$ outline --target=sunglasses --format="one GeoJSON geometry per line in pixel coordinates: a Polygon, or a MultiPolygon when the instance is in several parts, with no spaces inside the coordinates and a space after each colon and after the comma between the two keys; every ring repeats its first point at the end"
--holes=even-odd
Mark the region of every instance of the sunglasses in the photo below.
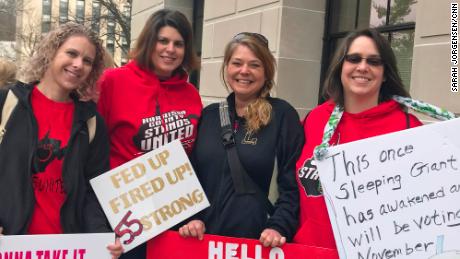
{"type": "Polygon", "coordinates": [[[353,64],[357,64],[361,63],[363,59],[366,60],[366,63],[371,66],[381,66],[383,65],[383,61],[380,57],[374,56],[369,57],[365,58],[361,56],[358,54],[347,54],[344,59],[348,62],[353,64]]]}
{"type": "Polygon", "coordinates": [[[233,40],[238,41],[243,39],[246,37],[252,37],[256,39],[266,47],[268,48],[269,47],[269,43],[267,38],[261,34],[257,33],[249,32],[240,32],[233,37],[233,40]]]}

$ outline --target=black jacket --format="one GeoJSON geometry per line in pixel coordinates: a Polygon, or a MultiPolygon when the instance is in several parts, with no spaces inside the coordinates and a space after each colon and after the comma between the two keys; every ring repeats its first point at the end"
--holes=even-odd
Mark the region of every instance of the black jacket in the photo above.
{"type": "Polygon", "coordinates": [[[254,195],[237,195],[234,189],[226,153],[221,137],[221,130],[218,104],[211,104],[203,110],[202,117],[199,125],[197,141],[192,156],[192,163],[208,198],[211,206],[197,216],[205,222],[207,233],[236,237],[259,238],[264,228],[272,228],[278,231],[289,240],[294,236],[298,223],[299,194],[296,180],[295,165],[302,148],[304,141],[303,132],[297,112],[285,101],[275,98],[268,99],[273,108],[271,121],[256,134],[251,136],[246,136],[247,131],[244,126],[244,119],[236,117],[234,96],[232,93],[228,98],[230,118],[233,126],[235,119],[239,120],[239,127],[235,135],[236,146],[239,157],[248,174],[267,196],[276,158],[277,160],[279,197],[275,205],[274,215],[267,219],[266,205],[254,195]]]}
{"type": "MultiPolygon", "coordinates": [[[[99,175],[109,169],[109,145],[105,126],[103,120],[96,112],[96,105],[91,102],[82,102],[74,98],[75,108],[72,128],[64,159],[62,175],[66,198],[60,212],[61,218],[61,223],[64,233],[105,232],[110,231],[106,218],[89,183],[89,179],[99,175]],[[89,143],[87,120],[96,114],[96,131],[94,139],[89,143]]],[[[0,224],[4,229],[4,234],[10,235],[19,234],[26,234],[34,208],[35,200],[32,182],[32,165],[33,157],[38,140],[37,134],[37,123],[33,113],[30,101],[30,96],[33,85],[18,83],[10,89],[18,98],[18,103],[11,115],[6,126],[6,132],[0,145],[0,224]]],[[[1,89],[0,94],[0,115],[7,92],[1,89]]]]}

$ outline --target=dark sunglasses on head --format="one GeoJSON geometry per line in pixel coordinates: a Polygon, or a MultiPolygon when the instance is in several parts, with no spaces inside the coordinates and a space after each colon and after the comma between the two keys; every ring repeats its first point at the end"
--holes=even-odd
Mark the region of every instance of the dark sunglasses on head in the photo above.
{"type": "Polygon", "coordinates": [[[237,41],[242,39],[245,37],[251,37],[255,38],[260,41],[259,42],[263,43],[264,46],[268,48],[268,39],[264,36],[262,34],[250,32],[241,32],[237,34],[232,39],[237,41]]]}
{"type": "Polygon", "coordinates": [[[374,56],[369,57],[365,58],[361,56],[358,54],[347,54],[349,55],[345,55],[345,61],[346,61],[353,64],[360,64],[363,59],[366,60],[366,63],[371,66],[379,66],[383,65],[383,61],[380,57],[374,56]]]}

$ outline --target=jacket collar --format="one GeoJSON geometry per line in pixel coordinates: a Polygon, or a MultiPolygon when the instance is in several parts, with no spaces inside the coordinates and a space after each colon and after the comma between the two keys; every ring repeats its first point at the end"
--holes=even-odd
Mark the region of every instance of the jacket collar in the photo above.
{"type": "Polygon", "coordinates": [[[236,112],[235,99],[235,95],[233,92],[228,95],[226,99],[229,107],[229,112],[231,122],[232,121],[234,121],[237,116],[236,112]]]}
{"type": "MultiPolygon", "coordinates": [[[[75,105],[74,120],[77,121],[86,121],[92,117],[96,114],[96,104],[91,101],[86,101],[84,102],[79,100],[77,96],[72,94],[71,97],[75,105]]],[[[38,81],[27,84],[22,82],[18,81],[11,89],[18,98],[18,102],[22,105],[26,107],[27,109],[32,110],[30,100],[30,96],[33,89],[38,83],[38,81]]]]}

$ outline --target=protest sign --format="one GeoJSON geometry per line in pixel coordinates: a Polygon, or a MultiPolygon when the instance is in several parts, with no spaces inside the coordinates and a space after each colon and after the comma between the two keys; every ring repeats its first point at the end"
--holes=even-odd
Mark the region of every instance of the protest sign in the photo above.
{"type": "Polygon", "coordinates": [[[457,258],[460,250],[460,162],[460,139],[459,135],[460,118],[448,121],[441,122],[336,146],[329,148],[327,157],[321,161],[316,161],[340,257],[345,258],[438,258],[457,258]],[[455,253],[457,257],[448,257],[455,253]]]}
{"type": "Polygon", "coordinates": [[[204,235],[204,240],[199,240],[195,238],[182,238],[176,231],[168,231],[151,240],[147,244],[147,259],[175,259],[179,258],[196,259],[315,259],[319,258],[324,259],[338,259],[337,250],[287,243],[280,248],[263,247],[261,243],[257,240],[252,239],[236,238],[213,235],[204,235]]]}
{"type": "Polygon", "coordinates": [[[70,234],[48,235],[22,235],[0,236],[0,259],[82,259],[92,259],[96,258],[101,259],[111,259],[110,253],[107,249],[107,245],[115,242],[115,237],[114,233],[94,233],[92,234],[70,234]]]}
{"type": "Polygon", "coordinates": [[[115,232],[119,235],[126,252],[209,206],[209,203],[184,150],[179,141],[174,141],[128,162],[106,173],[91,180],[91,184],[106,215],[115,232]]]}

